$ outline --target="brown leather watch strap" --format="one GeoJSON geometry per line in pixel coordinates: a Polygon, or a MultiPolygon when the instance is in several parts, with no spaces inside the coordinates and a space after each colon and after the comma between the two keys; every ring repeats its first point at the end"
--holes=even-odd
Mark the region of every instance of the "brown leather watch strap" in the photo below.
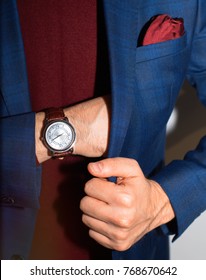
{"type": "Polygon", "coordinates": [[[45,110],[46,118],[45,116],[45,121],[56,120],[61,120],[62,118],[62,120],[66,118],[64,112],[62,108],[49,108],[45,110]]]}
{"type": "Polygon", "coordinates": [[[69,149],[68,151],[64,152],[53,152],[52,155],[53,158],[57,158],[62,159],[66,156],[68,155],[72,155],[74,150],[73,148],[69,149]]]}

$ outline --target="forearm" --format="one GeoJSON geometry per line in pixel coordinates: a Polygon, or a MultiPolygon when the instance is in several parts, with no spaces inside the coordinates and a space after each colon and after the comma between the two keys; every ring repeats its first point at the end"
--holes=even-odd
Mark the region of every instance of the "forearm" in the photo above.
{"type": "MultiPolygon", "coordinates": [[[[71,123],[74,127],[76,131],[76,140],[74,148],[74,154],[79,155],[90,157],[97,157],[101,156],[106,152],[108,144],[109,132],[110,106],[110,99],[109,95],[104,97],[100,97],[87,101],[81,103],[77,105],[69,107],[64,109],[65,114],[68,118],[71,123]]],[[[38,162],[41,163],[49,159],[50,157],[45,146],[43,144],[41,140],[41,133],[45,116],[45,112],[41,112],[36,114],[36,124],[35,128],[36,144],[36,154],[38,162]]]]}

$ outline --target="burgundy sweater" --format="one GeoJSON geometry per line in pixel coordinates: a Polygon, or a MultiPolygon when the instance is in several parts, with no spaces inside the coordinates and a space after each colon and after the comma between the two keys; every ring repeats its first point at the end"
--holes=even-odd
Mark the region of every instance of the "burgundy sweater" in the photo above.
{"type": "MultiPolygon", "coordinates": [[[[33,111],[39,111],[52,106],[67,106],[95,96],[108,93],[109,85],[107,66],[100,61],[105,61],[106,51],[103,31],[101,19],[101,10],[97,5],[95,0],[86,1],[82,0],[75,1],[69,0],[17,0],[25,51],[30,91],[33,111]]],[[[56,160],[50,160],[43,164],[42,187],[40,202],[40,206],[30,259],[105,259],[110,257],[107,250],[97,244],[88,237],[88,229],[81,223],[81,212],[79,208],[80,199],[84,194],[83,190],[84,184],[88,178],[88,173],[86,168],[88,161],[82,157],[72,156],[62,161],[56,160]]]]}

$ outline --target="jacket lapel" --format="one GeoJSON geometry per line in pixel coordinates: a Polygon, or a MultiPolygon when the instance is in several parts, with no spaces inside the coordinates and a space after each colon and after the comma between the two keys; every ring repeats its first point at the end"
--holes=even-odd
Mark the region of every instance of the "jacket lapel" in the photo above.
{"type": "Polygon", "coordinates": [[[109,52],[111,80],[112,100],[112,112],[111,129],[109,151],[109,157],[119,156],[122,148],[127,131],[132,111],[134,99],[135,68],[135,61],[137,38],[136,30],[137,16],[137,1],[126,0],[116,1],[104,0],[104,7],[108,44],[109,52]]]}
{"type": "Polygon", "coordinates": [[[5,116],[10,115],[28,112],[31,110],[30,99],[29,93],[27,76],[25,60],[24,51],[19,21],[16,0],[1,0],[0,3],[1,25],[0,34],[1,47],[0,50],[0,88],[1,92],[0,101],[0,112],[1,116],[5,116]]]}
{"type": "MultiPolygon", "coordinates": [[[[132,110],[135,110],[134,106],[136,97],[134,92],[135,82],[135,61],[136,57],[137,35],[137,8],[138,6],[137,1],[129,0],[123,0],[115,1],[105,0],[104,5],[105,17],[107,30],[110,64],[112,99],[112,115],[111,128],[109,152],[109,157],[114,157],[121,156],[121,153],[127,132],[132,116],[132,110]]],[[[124,258],[124,253],[112,250],[112,259],[120,259],[124,258]]],[[[110,178],[112,181],[116,178],[110,178]]]]}

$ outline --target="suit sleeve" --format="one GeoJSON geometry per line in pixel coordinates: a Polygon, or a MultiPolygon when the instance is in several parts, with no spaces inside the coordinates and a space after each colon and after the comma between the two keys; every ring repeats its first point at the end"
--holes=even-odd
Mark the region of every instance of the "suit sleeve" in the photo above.
{"type": "Polygon", "coordinates": [[[35,150],[35,114],[31,112],[30,98],[29,93],[26,67],[23,43],[21,33],[18,14],[17,3],[13,0],[0,1],[1,19],[1,26],[0,39],[1,43],[0,52],[0,149],[1,153],[0,166],[0,201],[2,206],[8,206],[30,208],[37,208],[40,189],[40,177],[41,167],[36,165],[35,150]]]}
{"type": "MultiPolygon", "coordinates": [[[[174,209],[176,216],[175,220],[162,228],[165,233],[176,233],[174,240],[181,235],[184,231],[202,212],[206,210],[206,137],[203,137],[196,149],[187,153],[183,160],[174,161],[163,169],[160,173],[156,175],[153,179],[157,181],[161,185],[168,196],[174,209]]],[[[191,57],[187,75],[187,77],[192,86],[196,88],[197,94],[202,103],[206,106],[206,29],[206,19],[205,15],[206,11],[206,1],[199,1],[196,27],[192,47],[191,57]]]]}
{"type": "Polygon", "coordinates": [[[32,113],[25,114],[1,118],[0,123],[0,136],[1,158],[0,186],[1,204],[3,206],[12,206],[28,208],[38,208],[39,202],[41,167],[36,164],[35,147],[35,129],[34,131],[35,124],[35,114],[32,113]]]}

